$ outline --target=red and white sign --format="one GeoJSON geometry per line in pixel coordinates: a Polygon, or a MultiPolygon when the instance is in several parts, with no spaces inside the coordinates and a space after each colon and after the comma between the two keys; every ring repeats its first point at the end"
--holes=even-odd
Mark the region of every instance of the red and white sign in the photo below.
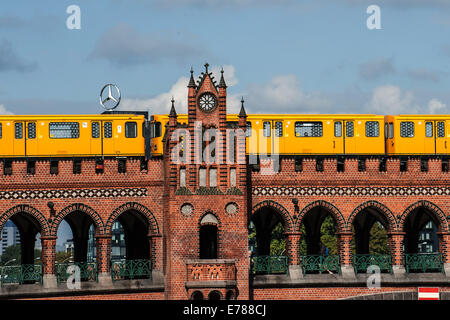
{"type": "Polygon", "coordinates": [[[439,288],[423,287],[422,288],[418,288],[418,300],[439,300],[439,288]]]}

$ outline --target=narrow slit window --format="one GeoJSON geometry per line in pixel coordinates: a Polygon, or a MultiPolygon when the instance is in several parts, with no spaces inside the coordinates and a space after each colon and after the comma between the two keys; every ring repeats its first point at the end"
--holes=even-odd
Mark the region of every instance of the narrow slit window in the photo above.
{"type": "Polygon", "coordinates": [[[105,122],[104,125],[104,138],[112,138],[112,122],[105,122]]]}
{"type": "Polygon", "coordinates": [[[349,137],[353,137],[354,135],[354,122],[352,121],[348,121],[350,122],[346,122],[346,136],[349,137]]]}
{"type": "Polygon", "coordinates": [[[17,123],[15,123],[15,139],[22,139],[23,137],[23,123],[19,122],[17,123]]]}
{"type": "Polygon", "coordinates": [[[426,122],[425,129],[426,133],[426,137],[433,137],[433,122],[426,122]]]}
{"type": "Polygon", "coordinates": [[[283,135],[283,123],[281,122],[275,122],[275,136],[278,137],[282,137],[283,135]]]}
{"type": "Polygon", "coordinates": [[[445,137],[445,123],[443,122],[438,122],[437,125],[437,137],[445,137]]]}
{"type": "Polygon", "coordinates": [[[334,125],[335,133],[335,137],[341,137],[342,135],[342,122],[338,121],[340,122],[335,122],[334,125]]]}
{"type": "Polygon", "coordinates": [[[93,122],[92,125],[92,138],[100,138],[100,127],[99,122],[93,122]]]}
{"type": "Polygon", "coordinates": [[[35,139],[36,137],[36,123],[34,122],[30,122],[32,123],[28,123],[28,139],[35,139]]]}
{"type": "Polygon", "coordinates": [[[270,137],[271,135],[271,126],[270,122],[264,122],[263,125],[263,133],[264,137],[270,137]]]}

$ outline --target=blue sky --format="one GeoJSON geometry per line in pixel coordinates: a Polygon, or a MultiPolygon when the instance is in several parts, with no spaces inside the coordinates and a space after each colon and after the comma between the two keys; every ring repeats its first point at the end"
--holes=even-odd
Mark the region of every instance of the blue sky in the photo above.
{"type": "Polygon", "coordinates": [[[197,76],[204,70],[206,60],[216,73],[223,66],[229,90],[229,111],[237,111],[240,97],[245,96],[247,112],[324,113],[449,113],[450,99],[449,87],[450,67],[450,0],[382,0],[378,1],[346,0],[297,1],[293,0],[181,0],[163,1],[127,0],[29,1],[17,0],[3,3],[0,10],[0,112],[18,114],[97,113],[102,111],[98,103],[98,94],[104,84],[112,82],[120,86],[123,99],[120,109],[145,109],[155,113],[168,112],[171,95],[175,97],[178,112],[185,112],[187,79],[192,65],[197,76]],[[376,3],[381,9],[381,30],[370,30],[366,27],[367,7],[376,3]],[[81,30],[66,29],[67,7],[74,4],[81,8],[81,30]]]}

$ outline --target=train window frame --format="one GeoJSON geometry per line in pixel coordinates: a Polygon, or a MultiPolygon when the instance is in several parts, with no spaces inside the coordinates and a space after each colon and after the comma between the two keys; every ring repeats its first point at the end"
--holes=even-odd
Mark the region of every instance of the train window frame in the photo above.
{"type": "Polygon", "coordinates": [[[334,136],[337,137],[342,137],[342,121],[335,121],[334,124],[334,136]]]}
{"type": "Polygon", "coordinates": [[[414,121],[401,121],[400,124],[400,137],[405,138],[414,138],[415,136],[415,125],[414,121]],[[412,135],[409,131],[408,133],[408,130],[411,130],[411,128],[405,127],[409,125],[410,125],[412,124],[412,135]],[[406,129],[406,133],[405,131],[406,129]]]}
{"type": "Polygon", "coordinates": [[[263,124],[263,136],[266,137],[271,137],[271,128],[272,130],[271,122],[269,121],[264,121],[263,124]],[[268,125],[268,128],[265,126],[268,125]]]}
{"type": "Polygon", "coordinates": [[[346,121],[345,132],[346,130],[346,137],[354,137],[354,121],[346,121]],[[351,136],[349,133],[349,125],[351,125],[351,136]]]}
{"type": "Polygon", "coordinates": [[[79,122],[49,122],[48,129],[49,127],[49,138],[52,139],[78,139],[80,135],[80,127],[79,122]],[[71,135],[69,138],[68,136],[60,137],[56,136],[56,137],[51,133],[53,132],[54,133],[56,129],[56,133],[58,130],[63,131],[60,129],[53,128],[51,127],[53,126],[57,126],[59,125],[68,125],[73,126],[76,128],[71,127],[70,129],[64,129],[66,130],[70,130],[71,135]],[[76,133],[76,135],[73,134],[76,133]]]}
{"type": "Polygon", "coordinates": [[[394,137],[394,123],[392,122],[390,122],[388,127],[389,129],[388,128],[389,133],[388,137],[389,139],[393,139],[394,137]]]}
{"type": "Polygon", "coordinates": [[[0,121],[0,140],[2,137],[2,124],[0,121]]]}
{"type": "Polygon", "coordinates": [[[162,136],[162,126],[160,121],[156,121],[154,124],[154,137],[157,138],[162,136]]]}
{"type": "Polygon", "coordinates": [[[436,124],[436,137],[440,138],[444,138],[445,136],[445,122],[443,121],[438,121],[436,124]]]}
{"type": "Polygon", "coordinates": [[[100,138],[101,134],[100,126],[100,122],[98,121],[93,121],[91,124],[91,137],[94,139],[96,139],[100,138]],[[94,126],[98,126],[97,127],[94,131],[94,126]],[[95,135],[93,134],[96,133],[95,135]]]}
{"type": "Polygon", "coordinates": [[[425,122],[425,136],[426,138],[430,138],[434,137],[434,125],[432,121],[429,121],[425,122]],[[431,134],[429,134],[429,130],[431,129],[431,134]]]}
{"type": "Polygon", "coordinates": [[[36,122],[28,122],[27,125],[27,139],[35,139],[36,137],[36,122]]]}
{"type": "Polygon", "coordinates": [[[281,121],[277,121],[276,120],[274,129],[275,133],[275,137],[283,137],[283,123],[281,121]]]}
{"type": "Polygon", "coordinates": [[[23,122],[15,122],[14,131],[15,129],[15,139],[23,139],[23,122]],[[20,127],[20,129],[17,128],[20,127]]]}
{"type": "Polygon", "coordinates": [[[365,136],[369,138],[376,138],[380,136],[380,128],[379,121],[366,121],[365,124],[365,136]],[[374,134],[372,135],[371,133],[369,136],[370,130],[374,130],[374,134]],[[371,125],[375,125],[374,128],[369,128],[367,127],[371,125]]]}
{"type": "Polygon", "coordinates": [[[246,124],[246,137],[251,137],[252,135],[252,123],[249,121],[247,121],[246,124]]]}
{"type": "Polygon", "coordinates": [[[113,130],[112,121],[105,121],[103,124],[103,137],[107,139],[108,139],[112,138],[113,134],[113,130]],[[110,128],[106,128],[107,125],[110,128]]]}
{"type": "Polygon", "coordinates": [[[126,122],[125,123],[125,137],[128,138],[137,138],[138,134],[138,131],[137,122],[133,121],[128,121],[126,122]],[[130,124],[132,126],[131,133],[130,130],[130,124]],[[133,133],[135,134],[130,134],[133,133]],[[134,133],[133,131],[134,129],[134,133]]]}
{"type": "Polygon", "coordinates": [[[294,125],[294,132],[296,137],[299,137],[304,138],[302,137],[310,138],[323,137],[323,122],[321,121],[296,121],[294,125]],[[315,129],[320,129],[317,131],[321,134],[319,135],[313,135],[315,134],[309,135],[299,135],[298,129],[303,128],[305,127],[312,127],[312,130],[313,134],[315,129]],[[307,124],[309,125],[304,125],[307,124]]]}

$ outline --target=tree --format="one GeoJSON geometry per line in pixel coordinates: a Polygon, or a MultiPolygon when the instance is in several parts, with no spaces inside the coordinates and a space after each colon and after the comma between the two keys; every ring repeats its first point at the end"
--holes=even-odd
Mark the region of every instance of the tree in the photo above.
{"type": "Polygon", "coordinates": [[[66,263],[72,261],[73,261],[72,253],[68,252],[60,251],[62,252],[56,252],[55,259],[56,262],[59,263],[66,263]]]}
{"type": "Polygon", "coordinates": [[[1,265],[3,265],[9,261],[10,261],[14,259],[16,260],[9,263],[7,264],[10,265],[17,265],[21,263],[21,245],[19,244],[6,247],[4,252],[1,256],[0,261],[1,265]]]}
{"type": "Polygon", "coordinates": [[[328,250],[328,254],[332,254],[334,255],[338,254],[338,249],[336,231],[335,221],[331,215],[327,215],[322,223],[320,230],[321,234],[320,240],[324,247],[325,246],[328,250]]]}
{"type": "Polygon", "coordinates": [[[273,229],[271,234],[270,253],[271,256],[284,255],[286,254],[286,243],[283,224],[280,221],[273,229]]]}
{"type": "Polygon", "coordinates": [[[387,232],[386,230],[380,222],[376,221],[370,230],[369,251],[370,254],[389,254],[390,250],[389,251],[388,238],[387,232]]]}

